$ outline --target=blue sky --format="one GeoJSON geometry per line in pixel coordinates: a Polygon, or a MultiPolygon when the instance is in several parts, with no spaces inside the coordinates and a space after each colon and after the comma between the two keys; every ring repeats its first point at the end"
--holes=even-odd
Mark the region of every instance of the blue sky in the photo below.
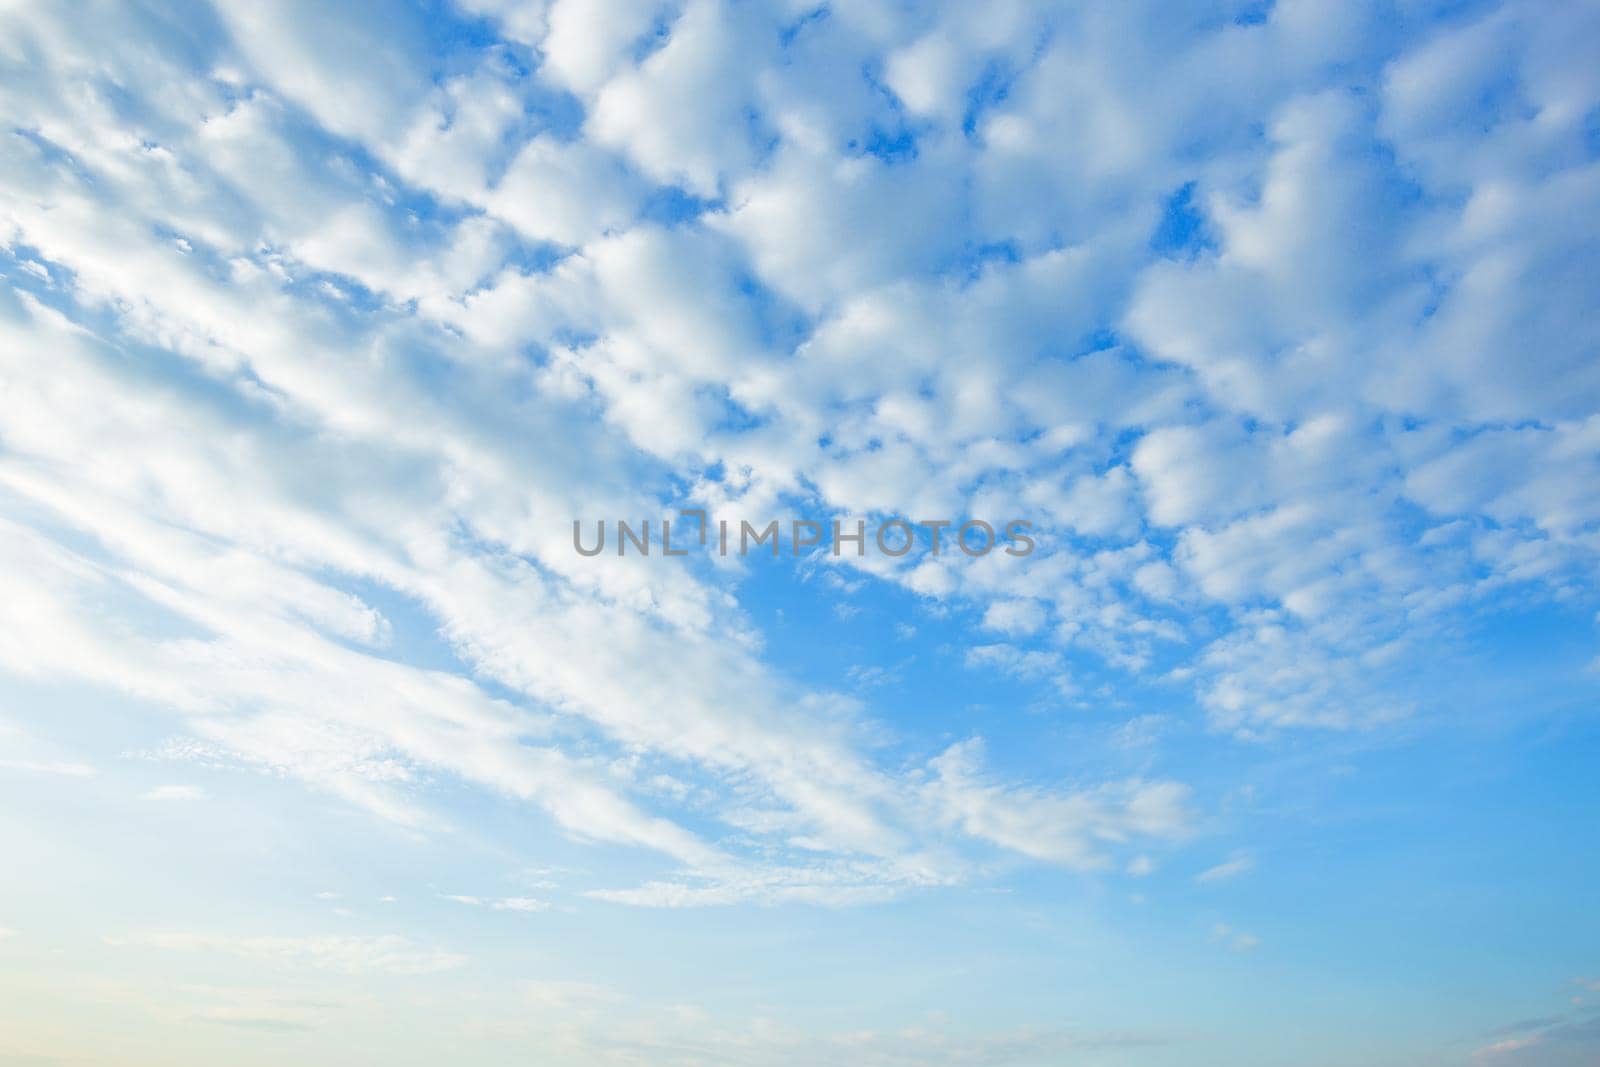
{"type": "Polygon", "coordinates": [[[0,926],[0,1064],[103,1064],[996,1065],[1394,1067],[1592,1064],[1600,1054],[1599,792],[1600,462],[1600,4],[1524,2],[940,4],[597,0],[199,3],[20,5],[0,10],[0,926]],[[1035,552],[934,553],[926,530],[908,554],[579,555],[572,524],[669,519],[688,507],[737,522],[1028,521],[1035,552]]]}

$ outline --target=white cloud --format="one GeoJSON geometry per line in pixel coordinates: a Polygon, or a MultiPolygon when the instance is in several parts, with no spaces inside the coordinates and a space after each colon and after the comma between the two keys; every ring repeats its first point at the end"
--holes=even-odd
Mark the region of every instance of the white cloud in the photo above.
{"type": "Polygon", "coordinates": [[[494,900],[490,905],[494,910],[524,912],[528,913],[544,911],[549,909],[550,905],[546,902],[526,897],[511,897],[494,900]]]}
{"type": "Polygon", "coordinates": [[[143,948],[192,953],[212,953],[239,956],[279,966],[333,971],[359,975],[424,975],[457,968],[466,963],[466,956],[441,950],[420,948],[405,938],[393,935],[370,937],[344,936],[239,936],[176,932],[149,932],[106,938],[108,944],[118,947],[143,948]]]}
{"type": "Polygon", "coordinates": [[[593,92],[626,62],[627,50],[651,31],[653,21],[664,13],[664,6],[656,0],[556,0],[548,9],[545,18],[547,30],[543,41],[546,57],[541,71],[562,86],[581,93],[593,92]]]}
{"type": "Polygon", "coordinates": [[[1209,883],[1231,879],[1253,870],[1255,866],[1254,858],[1247,854],[1238,854],[1228,860],[1206,869],[1194,877],[1195,881],[1201,883],[1209,883]]]}
{"type": "Polygon", "coordinates": [[[1212,927],[1210,940],[1223,945],[1234,952],[1248,952],[1260,946],[1260,939],[1253,934],[1236,929],[1228,924],[1219,922],[1212,927]]]}
{"type": "Polygon", "coordinates": [[[754,68],[762,58],[759,49],[772,30],[762,9],[710,0],[689,0],[673,23],[664,44],[636,67],[624,68],[597,90],[585,129],[600,143],[624,151],[646,175],[665,185],[681,184],[700,197],[715,198],[729,175],[737,175],[754,161],[757,132],[747,111],[745,95],[754,68]]]}
{"type": "Polygon", "coordinates": [[[422,27],[408,15],[373,4],[356,3],[329,10],[308,1],[269,13],[252,4],[226,2],[218,5],[235,43],[263,79],[307,110],[331,131],[358,139],[379,141],[396,133],[407,112],[407,95],[419,92],[414,73],[421,64],[422,27]]]}
{"type": "Polygon", "coordinates": [[[0,769],[73,778],[85,778],[94,777],[98,772],[97,768],[84,763],[65,761],[43,761],[4,759],[0,761],[0,769]]]}
{"type": "MultiPolygon", "coordinates": [[[[1010,676],[1029,681],[1049,681],[1064,696],[1072,696],[1076,690],[1064,668],[1064,663],[1060,654],[1054,651],[1024,650],[1012,644],[975,645],[965,654],[968,667],[984,667],[998,670],[1010,676]]],[[[1007,618],[1003,608],[998,620],[991,621],[990,614],[986,614],[984,622],[992,628],[1001,628],[996,622],[1007,618]]]]}
{"type": "Polygon", "coordinates": [[[488,898],[468,895],[446,895],[444,899],[470,907],[484,907],[497,911],[509,911],[531,913],[548,910],[550,906],[547,902],[528,897],[488,898]]]}
{"type": "Polygon", "coordinates": [[[968,833],[1033,857],[1084,869],[1105,865],[1104,849],[1136,837],[1181,838],[1191,829],[1190,789],[1176,782],[1128,780],[1081,792],[1060,792],[998,784],[984,775],[981,766],[982,744],[971,740],[952,746],[930,763],[936,775],[926,788],[927,798],[943,819],[960,824],[968,833]]]}
{"type": "Polygon", "coordinates": [[[1045,613],[1041,605],[1036,601],[1015,600],[994,602],[986,610],[983,617],[984,626],[1008,635],[1028,635],[1036,632],[1044,625],[1045,613]]]}
{"type": "Polygon", "coordinates": [[[512,162],[486,201],[490,210],[531,238],[571,245],[584,245],[631,221],[641,204],[639,185],[611,155],[584,142],[563,143],[542,136],[528,143],[512,162]]]}
{"type": "Polygon", "coordinates": [[[170,784],[155,787],[143,794],[143,799],[162,802],[192,802],[204,799],[208,795],[202,787],[192,785],[170,784]]]}

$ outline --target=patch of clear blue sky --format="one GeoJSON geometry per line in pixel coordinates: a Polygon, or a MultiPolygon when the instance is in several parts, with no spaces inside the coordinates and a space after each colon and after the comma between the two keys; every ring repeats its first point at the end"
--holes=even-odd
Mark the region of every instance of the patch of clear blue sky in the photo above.
{"type": "MultiPolygon", "coordinates": [[[[1007,774],[1036,782],[1095,781],[1120,772],[1159,776],[1180,767],[1207,816],[1186,847],[1154,851],[1161,866],[1147,881],[1103,887],[1114,896],[1146,890],[1133,920],[1209,929],[1218,921],[1262,939],[1251,954],[1269,969],[1349,984],[1343,995],[1363,999],[1388,982],[1400,991],[1437,990],[1441,999],[1429,1007],[1470,1026],[1471,1012],[1525,999],[1529,1006],[1585,968],[1600,949],[1587,889],[1600,875],[1592,828],[1600,814],[1591,778],[1600,750],[1595,674],[1583,670],[1592,653],[1593,619],[1561,606],[1500,605],[1454,655],[1417,659],[1406,672],[1424,699],[1411,722],[1378,733],[1285,732],[1263,745],[1211,731],[1188,689],[1123,675],[1109,702],[1095,690],[1110,677],[1087,656],[1068,656],[1066,670],[1085,685],[1080,699],[1062,698],[1046,680],[1017,680],[965,662],[961,651],[984,639],[976,610],[939,606],[845,571],[860,587],[846,593],[825,579],[829,568],[759,561],[740,585],[741,601],[766,636],[768,660],[811,684],[856,693],[891,730],[890,749],[908,760],[926,759],[932,748],[979,734],[1007,774]],[[1115,728],[1136,714],[1161,716],[1159,746],[1122,748],[1115,728]],[[1253,868],[1225,881],[1197,883],[1200,872],[1237,854],[1252,857],[1253,868]]],[[[1019,903],[1077,896],[1076,875],[1031,868],[1000,879],[1019,903]]]]}

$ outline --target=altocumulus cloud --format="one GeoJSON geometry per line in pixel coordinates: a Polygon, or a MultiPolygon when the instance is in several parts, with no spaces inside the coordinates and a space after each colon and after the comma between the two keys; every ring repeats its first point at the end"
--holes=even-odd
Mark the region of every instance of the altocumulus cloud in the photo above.
{"type": "MultiPolygon", "coordinates": [[[[567,543],[573,516],[663,515],[688,502],[715,515],[1027,515],[1041,546],[1025,567],[953,553],[840,562],[936,606],[977,610],[989,629],[957,658],[1090,707],[1108,690],[1078,684],[1066,657],[1109,679],[1156,672],[1192,695],[1210,729],[1246,737],[1377,727],[1408,715],[1423,695],[1406,678],[1418,651],[1500,594],[1592,600],[1600,535],[1600,365],[1591,296],[1600,236],[1594,5],[1488,4],[1439,24],[1329,1],[1254,5],[841,5],[801,18],[788,5],[465,2],[452,14],[473,32],[435,36],[420,16],[362,5],[199,5],[183,15],[25,3],[0,14],[0,223],[6,291],[0,297],[0,664],[21,677],[89,681],[162,706],[205,752],[308,783],[423,833],[446,826],[428,788],[443,777],[530,806],[575,839],[643,850],[663,875],[594,895],[640,905],[867,900],[961,881],[996,854],[1085,869],[1140,864],[1138,848],[1195,831],[1195,791],[1168,775],[1044,783],[988,764],[982,739],[925,738],[917,759],[883,759],[869,742],[875,708],[796,680],[767,656],[733,571],[653,559],[586,564],[567,543]],[[419,613],[449,646],[449,666],[397,654],[395,602],[419,613]],[[666,767],[693,787],[652,789],[666,767]]],[[[351,967],[434,968],[444,959],[389,942],[152,938],[140,943],[351,967]]]]}

